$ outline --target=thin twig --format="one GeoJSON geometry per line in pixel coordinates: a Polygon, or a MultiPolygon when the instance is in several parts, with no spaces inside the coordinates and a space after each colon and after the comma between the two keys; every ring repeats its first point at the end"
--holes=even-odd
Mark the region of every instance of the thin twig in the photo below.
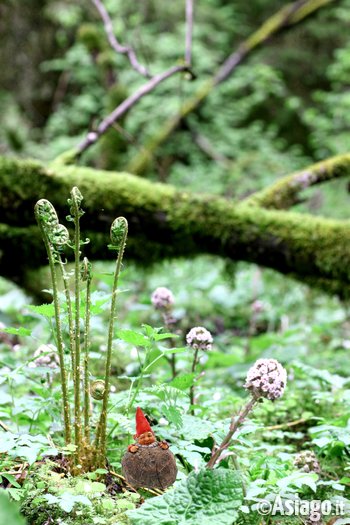
{"type": "Polygon", "coordinates": [[[297,2],[287,5],[270,18],[249,38],[240,45],[239,48],[228,57],[221,66],[214,77],[214,84],[217,85],[224,81],[229,77],[236,67],[251,50],[265,42],[274,34],[289,26],[290,23],[293,23],[293,15],[311,1],[309,0],[299,0],[297,2]]]}
{"type": "Polygon", "coordinates": [[[155,76],[137,90],[112,111],[99,125],[96,131],[88,133],[86,138],[80,144],[77,149],[79,155],[82,153],[92,145],[97,142],[100,137],[122,116],[142,98],[156,88],[161,83],[177,73],[189,70],[188,65],[176,65],[161,73],[155,76]]]}
{"type": "Polygon", "coordinates": [[[186,0],[186,30],[185,53],[185,63],[190,67],[192,63],[192,50],[193,28],[193,8],[194,0],[186,0]]]}
{"type": "Polygon", "coordinates": [[[134,174],[138,174],[144,171],[156,150],[166,141],[188,115],[196,110],[199,105],[210,95],[217,85],[226,80],[236,69],[251,53],[259,48],[274,36],[278,34],[282,31],[300,22],[318,9],[336,0],[304,0],[301,2],[300,0],[291,4],[285,5],[278,11],[270,17],[249,37],[241,43],[236,51],[229,55],[219,68],[215,74],[201,85],[193,95],[184,102],[180,111],[175,115],[165,120],[162,124],[161,128],[154,133],[147,141],[144,147],[130,162],[126,167],[126,171],[134,174]]]}
{"type": "Polygon", "coordinates": [[[11,432],[8,426],[6,425],[1,421],[0,422],[0,427],[6,432],[11,432]]]}
{"type": "Polygon", "coordinates": [[[114,34],[112,22],[110,17],[106,9],[103,4],[100,0],[92,0],[100,15],[103,22],[105,31],[109,42],[112,48],[119,54],[125,54],[128,58],[131,65],[138,73],[147,78],[151,78],[151,75],[147,68],[138,62],[136,55],[133,49],[129,46],[124,46],[120,44],[114,34]]]}
{"type": "Polygon", "coordinates": [[[305,423],[308,420],[303,418],[302,418],[297,420],[285,423],[264,428],[265,431],[277,430],[285,428],[289,428],[295,426],[305,423]]]}

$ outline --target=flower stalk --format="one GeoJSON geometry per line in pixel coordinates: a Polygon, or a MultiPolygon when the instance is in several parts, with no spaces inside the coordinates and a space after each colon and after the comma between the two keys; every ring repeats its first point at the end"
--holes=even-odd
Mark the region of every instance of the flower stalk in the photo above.
{"type": "Polygon", "coordinates": [[[265,398],[271,401],[275,401],[283,395],[287,380],[287,375],[286,371],[280,363],[274,359],[260,359],[249,369],[244,387],[251,392],[251,398],[241,410],[237,417],[232,416],[228,433],[220,445],[213,448],[211,457],[206,466],[211,470],[222,458],[222,453],[230,446],[233,436],[257,403],[261,401],[265,398]]]}
{"type": "MultiPolygon", "coordinates": [[[[191,368],[191,373],[194,373],[199,362],[199,350],[208,351],[212,349],[213,338],[210,332],[206,328],[202,327],[194,327],[187,333],[186,337],[186,341],[188,345],[194,350],[194,355],[191,368]]],[[[190,388],[189,394],[190,402],[190,411],[193,416],[194,412],[193,404],[194,406],[195,387],[193,383],[190,388]]]]}

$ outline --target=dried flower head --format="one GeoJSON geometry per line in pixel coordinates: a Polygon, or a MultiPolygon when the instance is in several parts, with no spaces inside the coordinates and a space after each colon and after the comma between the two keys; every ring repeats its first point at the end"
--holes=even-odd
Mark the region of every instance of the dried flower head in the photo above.
{"type": "Polygon", "coordinates": [[[287,380],[287,375],[286,371],[278,361],[274,359],[260,359],[249,369],[244,387],[249,390],[255,398],[259,398],[264,397],[272,401],[280,398],[283,394],[287,380]]]}
{"type": "Polygon", "coordinates": [[[55,346],[51,344],[44,344],[40,345],[34,353],[35,360],[30,363],[29,366],[30,368],[43,367],[47,367],[51,369],[57,369],[59,365],[59,361],[57,353],[57,350],[55,346]]]}
{"type": "Polygon", "coordinates": [[[321,471],[320,465],[314,452],[307,450],[299,453],[295,455],[294,462],[294,466],[302,471],[307,473],[311,472],[320,473],[321,471]]]}
{"type": "Polygon", "coordinates": [[[186,336],[186,340],[188,345],[197,350],[198,349],[205,351],[207,350],[211,350],[213,341],[213,338],[210,332],[206,328],[202,327],[195,327],[190,330],[186,336]]]}
{"type": "Polygon", "coordinates": [[[158,287],[152,294],[151,299],[153,306],[157,309],[162,310],[166,310],[170,309],[174,302],[174,297],[172,291],[165,287],[158,287]]]}
{"type": "Polygon", "coordinates": [[[251,304],[251,308],[254,313],[260,313],[264,311],[265,307],[264,302],[260,300],[256,300],[251,304]]]}

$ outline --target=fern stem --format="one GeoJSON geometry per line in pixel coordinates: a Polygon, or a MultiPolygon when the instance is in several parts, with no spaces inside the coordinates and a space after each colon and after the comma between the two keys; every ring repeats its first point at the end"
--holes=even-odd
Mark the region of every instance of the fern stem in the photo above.
{"type": "Polygon", "coordinates": [[[114,331],[114,325],[116,317],[117,294],[119,277],[121,270],[123,257],[126,244],[126,240],[128,232],[127,222],[124,218],[125,225],[120,243],[114,276],[112,292],[110,315],[109,324],[107,344],[107,351],[105,371],[105,389],[100,417],[96,437],[98,448],[97,452],[98,462],[103,462],[106,452],[107,413],[110,387],[111,364],[112,352],[112,346],[114,331]]]}

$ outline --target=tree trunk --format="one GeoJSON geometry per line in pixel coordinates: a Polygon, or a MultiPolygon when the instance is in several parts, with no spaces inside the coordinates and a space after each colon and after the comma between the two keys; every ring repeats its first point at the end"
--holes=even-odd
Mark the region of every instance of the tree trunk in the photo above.
{"type": "MultiPolygon", "coordinates": [[[[84,167],[52,165],[49,169],[34,161],[22,161],[0,157],[0,239],[1,243],[0,264],[0,274],[21,284],[25,282],[27,272],[45,264],[46,260],[44,250],[34,218],[33,206],[39,198],[47,198],[55,205],[62,223],[67,213],[67,198],[72,187],[77,185],[84,196],[83,207],[86,212],[81,221],[82,230],[91,241],[84,249],[84,253],[92,259],[105,259],[115,257],[106,247],[109,242],[109,227],[115,216],[124,215],[129,222],[130,235],[127,246],[127,257],[141,261],[144,265],[168,257],[190,256],[202,253],[216,254],[237,261],[247,261],[271,268],[323,288],[330,292],[347,296],[350,289],[350,222],[331,220],[283,210],[265,209],[248,201],[237,203],[219,197],[202,194],[198,195],[177,189],[169,185],[154,183],[129,174],[103,171],[84,167]]],[[[349,155],[338,159],[345,159],[350,163],[349,155]]]]}

